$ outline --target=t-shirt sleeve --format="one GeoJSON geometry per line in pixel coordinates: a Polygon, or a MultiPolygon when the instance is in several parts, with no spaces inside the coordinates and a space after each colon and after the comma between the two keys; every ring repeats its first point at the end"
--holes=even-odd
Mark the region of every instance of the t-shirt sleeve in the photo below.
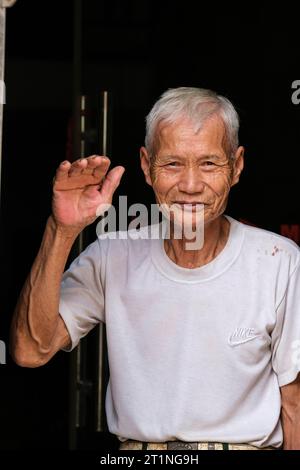
{"type": "Polygon", "coordinates": [[[277,309],[277,321],[272,336],[272,362],[273,368],[278,377],[279,387],[292,382],[296,379],[300,369],[300,265],[298,261],[295,269],[290,276],[284,295],[277,309]]]}
{"type": "Polygon", "coordinates": [[[85,336],[93,327],[101,321],[105,322],[103,281],[104,263],[101,254],[100,242],[98,239],[86,248],[72,263],[69,268],[63,275],[61,284],[59,312],[63,320],[70,335],[72,343],[68,349],[63,349],[66,351],[71,351],[77,346],[81,338],[85,336]]]}

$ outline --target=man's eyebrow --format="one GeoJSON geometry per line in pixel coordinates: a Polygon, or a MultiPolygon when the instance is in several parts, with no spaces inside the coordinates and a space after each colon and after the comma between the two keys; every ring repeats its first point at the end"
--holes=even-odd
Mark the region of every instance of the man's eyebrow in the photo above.
{"type": "Polygon", "coordinates": [[[200,156],[197,158],[202,159],[218,159],[218,160],[224,157],[222,156],[224,155],[212,154],[205,154],[200,156]]]}
{"type": "MultiPolygon", "coordinates": [[[[197,159],[210,159],[219,160],[223,158],[223,156],[222,155],[214,154],[205,154],[194,157],[197,159]]],[[[186,158],[184,156],[176,155],[177,154],[173,155],[169,154],[171,155],[161,155],[160,158],[169,159],[178,159],[182,160],[186,158]]]]}

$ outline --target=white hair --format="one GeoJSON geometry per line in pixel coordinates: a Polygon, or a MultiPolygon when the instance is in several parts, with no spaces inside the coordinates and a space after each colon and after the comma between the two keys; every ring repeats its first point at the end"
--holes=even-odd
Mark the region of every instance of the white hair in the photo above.
{"type": "Polygon", "coordinates": [[[172,124],[182,118],[188,117],[195,126],[195,132],[197,132],[203,124],[205,120],[215,114],[219,115],[222,119],[225,127],[225,133],[230,155],[232,158],[239,145],[238,139],[239,121],[238,115],[232,103],[226,98],[211,90],[191,87],[180,87],[169,89],[163,93],[159,99],[155,104],[146,118],[146,129],[145,146],[151,160],[154,156],[155,152],[155,142],[158,125],[162,123],[168,124],[172,124]]]}

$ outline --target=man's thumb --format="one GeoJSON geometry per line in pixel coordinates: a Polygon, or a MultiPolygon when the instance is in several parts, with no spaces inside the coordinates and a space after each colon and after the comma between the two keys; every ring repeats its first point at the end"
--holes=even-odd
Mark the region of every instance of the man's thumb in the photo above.
{"type": "Polygon", "coordinates": [[[106,176],[104,182],[102,186],[101,191],[102,196],[106,199],[112,199],[112,197],[115,191],[119,185],[123,174],[125,172],[125,168],[121,166],[118,166],[109,171],[109,172],[106,176]]]}

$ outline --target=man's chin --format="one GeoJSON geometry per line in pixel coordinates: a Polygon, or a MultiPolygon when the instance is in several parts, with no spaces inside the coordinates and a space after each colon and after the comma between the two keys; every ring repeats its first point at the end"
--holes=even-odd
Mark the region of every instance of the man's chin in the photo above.
{"type": "Polygon", "coordinates": [[[170,220],[171,224],[175,227],[179,228],[184,232],[198,232],[204,229],[204,223],[203,219],[199,220],[189,221],[188,223],[187,221],[181,222],[183,221],[175,219],[170,220]]]}
{"type": "Polygon", "coordinates": [[[202,213],[194,214],[190,217],[179,217],[173,216],[168,219],[171,227],[176,235],[177,234],[176,238],[183,238],[192,239],[198,234],[204,232],[204,216],[203,211],[202,213]]]}
{"type": "Polygon", "coordinates": [[[198,204],[193,206],[189,205],[174,204],[170,205],[165,204],[161,204],[160,209],[166,218],[175,225],[177,226],[189,228],[196,228],[203,225],[205,208],[204,204],[198,204]]]}

